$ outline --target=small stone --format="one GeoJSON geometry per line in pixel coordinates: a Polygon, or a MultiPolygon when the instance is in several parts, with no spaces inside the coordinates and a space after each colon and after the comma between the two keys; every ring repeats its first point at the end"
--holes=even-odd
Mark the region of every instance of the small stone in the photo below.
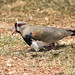
{"type": "Polygon", "coordinates": [[[10,67],[13,65],[8,63],[7,62],[7,66],[11,66],[10,67]]]}
{"type": "Polygon", "coordinates": [[[34,74],[28,73],[23,73],[23,75],[32,75],[34,74]]]}
{"type": "Polygon", "coordinates": [[[15,74],[15,71],[11,71],[7,73],[10,74],[8,75],[15,74]]]}
{"type": "Polygon", "coordinates": [[[6,64],[6,65],[11,67],[14,62],[14,60],[10,58],[9,58],[6,64]]]}

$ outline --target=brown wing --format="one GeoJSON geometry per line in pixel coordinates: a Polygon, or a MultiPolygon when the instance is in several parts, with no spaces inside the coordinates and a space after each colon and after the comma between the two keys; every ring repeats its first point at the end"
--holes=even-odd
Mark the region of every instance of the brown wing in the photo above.
{"type": "Polygon", "coordinates": [[[51,27],[41,27],[43,28],[36,29],[36,30],[32,32],[33,37],[38,40],[40,40],[44,42],[48,42],[46,43],[50,42],[51,43],[59,40],[67,36],[67,31],[64,29],[57,28],[51,27]]]}
{"type": "Polygon", "coordinates": [[[51,35],[47,33],[49,32],[46,32],[46,30],[39,29],[41,30],[37,30],[32,33],[34,38],[38,40],[39,40],[43,41],[44,37],[46,40],[47,36],[51,35]]]}

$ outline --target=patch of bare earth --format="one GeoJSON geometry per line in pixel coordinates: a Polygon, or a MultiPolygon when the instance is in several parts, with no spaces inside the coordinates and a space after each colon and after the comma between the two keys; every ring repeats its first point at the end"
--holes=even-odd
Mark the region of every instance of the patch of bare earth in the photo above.
{"type": "Polygon", "coordinates": [[[19,57],[5,57],[1,56],[0,59],[0,75],[51,75],[58,74],[62,74],[66,71],[62,70],[64,69],[59,66],[52,66],[49,68],[44,67],[43,65],[44,65],[49,62],[45,62],[47,61],[45,60],[44,59],[40,61],[38,58],[31,59],[28,57],[25,58],[21,56],[19,57]]]}

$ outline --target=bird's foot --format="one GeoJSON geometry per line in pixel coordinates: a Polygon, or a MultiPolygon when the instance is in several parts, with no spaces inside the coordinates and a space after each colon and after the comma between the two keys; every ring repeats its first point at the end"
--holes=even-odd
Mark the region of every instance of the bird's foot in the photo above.
{"type": "Polygon", "coordinates": [[[36,52],[36,51],[33,47],[31,50],[32,52],[36,52]]]}
{"type": "Polygon", "coordinates": [[[30,50],[34,52],[39,52],[39,49],[33,48],[30,50]]]}

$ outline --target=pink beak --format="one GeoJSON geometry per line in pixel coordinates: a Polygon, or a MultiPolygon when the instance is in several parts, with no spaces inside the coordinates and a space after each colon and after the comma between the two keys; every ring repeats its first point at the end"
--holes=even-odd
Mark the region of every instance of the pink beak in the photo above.
{"type": "Polygon", "coordinates": [[[16,27],[13,27],[9,29],[9,31],[15,28],[16,27]]]}
{"type": "MultiPolygon", "coordinates": [[[[8,31],[12,30],[16,27],[13,27],[8,30],[8,31]]],[[[12,34],[12,36],[15,32],[16,34],[16,28],[15,30],[12,34]]]]}

